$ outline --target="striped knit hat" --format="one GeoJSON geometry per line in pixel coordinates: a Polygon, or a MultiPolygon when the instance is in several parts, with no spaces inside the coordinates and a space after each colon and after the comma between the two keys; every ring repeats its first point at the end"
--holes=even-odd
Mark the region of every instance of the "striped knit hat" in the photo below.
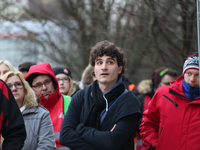
{"type": "Polygon", "coordinates": [[[189,69],[195,69],[199,70],[199,57],[197,52],[195,52],[193,53],[187,57],[184,63],[183,68],[183,74],[189,69]]]}

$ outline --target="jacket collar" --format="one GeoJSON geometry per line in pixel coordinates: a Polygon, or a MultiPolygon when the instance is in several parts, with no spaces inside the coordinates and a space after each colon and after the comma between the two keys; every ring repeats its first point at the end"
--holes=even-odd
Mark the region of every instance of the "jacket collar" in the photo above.
{"type": "Polygon", "coordinates": [[[199,87],[192,87],[188,84],[186,83],[184,79],[183,80],[183,89],[184,93],[188,99],[193,100],[197,97],[199,97],[200,96],[199,91],[199,87]]]}
{"type": "MultiPolygon", "coordinates": [[[[186,96],[184,92],[183,85],[184,76],[182,75],[180,76],[174,81],[169,84],[171,85],[169,91],[169,92],[174,95],[184,98],[186,98],[186,96]]],[[[198,98],[200,98],[199,96],[198,98]]]]}
{"type": "Polygon", "coordinates": [[[37,107],[39,106],[35,107],[29,108],[25,108],[25,109],[22,113],[23,117],[24,116],[29,114],[38,113],[37,107]]]}
{"type": "Polygon", "coordinates": [[[48,108],[53,106],[58,100],[61,96],[62,96],[60,92],[55,90],[55,92],[48,95],[50,96],[46,99],[44,99],[44,96],[41,96],[41,100],[40,104],[45,107],[48,108]]]}

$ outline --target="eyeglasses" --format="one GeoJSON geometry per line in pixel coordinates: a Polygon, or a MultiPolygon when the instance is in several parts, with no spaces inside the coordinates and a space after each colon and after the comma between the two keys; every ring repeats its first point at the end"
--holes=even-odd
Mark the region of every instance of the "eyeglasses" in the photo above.
{"type": "Polygon", "coordinates": [[[61,79],[59,78],[57,78],[57,80],[58,82],[63,81],[65,83],[69,82],[70,79],[66,77],[65,77],[61,79]]]}
{"type": "Polygon", "coordinates": [[[34,84],[36,85],[32,85],[32,87],[37,89],[41,89],[43,86],[44,84],[47,88],[50,84],[51,86],[52,81],[49,79],[45,80],[42,84],[41,82],[39,83],[34,84]]]}
{"type": "Polygon", "coordinates": [[[12,90],[13,86],[17,89],[21,89],[23,86],[24,85],[20,82],[15,82],[14,84],[8,83],[10,84],[7,84],[10,89],[12,90]]]}

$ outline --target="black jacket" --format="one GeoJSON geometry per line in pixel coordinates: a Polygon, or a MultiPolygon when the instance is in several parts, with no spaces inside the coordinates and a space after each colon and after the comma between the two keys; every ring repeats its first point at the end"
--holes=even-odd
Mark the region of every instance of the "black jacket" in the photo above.
{"type": "Polygon", "coordinates": [[[2,80],[0,80],[0,128],[2,136],[4,139],[2,147],[2,149],[9,150],[21,150],[24,144],[24,142],[26,138],[26,134],[24,122],[22,115],[16,102],[10,90],[2,80]]]}
{"type": "Polygon", "coordinates": [[[101,131],[91,127],[84,126],[83,123],[87,116],[92,105],[91,94],[90,89],[91,85],[84,87],[84,89],[79,91],[74,95],[65,117],[62,124],[61,128],[60,137],[60,145],[64,145],[76,150],[92,150],[96,149],[109,150],[134,150],[134,144],[133,140],[134,136],[135,128],[140,117],[141,113],[139,106],[139,102],[136,97],[131,93],[133,92],[128,92],[121,96],[108,111],[106,116],[101,124],[101,131]],[[115,123],[116,125],[115,129],[111,133],[110,131],[115,123]]]}

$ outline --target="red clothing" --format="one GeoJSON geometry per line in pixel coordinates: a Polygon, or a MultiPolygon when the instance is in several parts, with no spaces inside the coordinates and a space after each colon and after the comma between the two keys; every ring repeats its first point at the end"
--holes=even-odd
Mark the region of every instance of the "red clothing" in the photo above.
{"type": "Polygon", "coordinates": [[[62,122],[64,118],[64,111],[63,98],[60,92],[59,93],[59,88],[57,80],[51,67],[48,63],[42,63],[44,64],[35,65],[31,66],[29,71],[26,77],[24,78],[26,79],[32,74],[36,73],[45,74],[52,76],[56,84],[55,90],[53,94],[52,92],[46,100],[45,101],[44,96],[41,96],[41,100],[40,104],[46,108],[50,113],[51,118],[54,130],[55,137],[56,141],[56,147],[64,147],[59,144],[59,136],[62,122]]]}
{"type": "MultiPolygon", "coordinates": [[[[136,150],[146,150],[146,149],[142,144],[142,137],[140,133],[141,132],[136,132],[136,139],[137,137],[136,142],[136,150]]],[[[145,94],[144,97],[144,112],[148,107],[148,105],[151,99],[151,97],[147,94],[145,94]]]]}
{"type": "MultiPolygon", "coordinates": [[[[26,134],[24,122],[23,118],[15,99],[13,96],[12,92],[10,90],[2,80],[0,80],[0,133],[3,137],[4,139],[2,147],[3,150],[19,150],[23,148],[24,142],[26,138],[26,134]]],[[[1,137],[0,135],[0,139],[1,141],[1,137]]],[[[1,148],[1,143],[0,146],[1,148]]]]}
{"type": "Polygon", "coordinates": [[[140,126],[140,133],[143,139],[143,145],[147,148],[152,147],[156,147],[156,150],[190,150],[199,149],[200,147],[200,97],[198,97],[193,101],[187,99],[183,91],[182,83],[183,81],[183,75],[182,75],[168,86],[165,86],[158,89],[157,90],[154,96],[150,102],[147,110],[143,114],[143,118],[142,122],[140,126]]]}

